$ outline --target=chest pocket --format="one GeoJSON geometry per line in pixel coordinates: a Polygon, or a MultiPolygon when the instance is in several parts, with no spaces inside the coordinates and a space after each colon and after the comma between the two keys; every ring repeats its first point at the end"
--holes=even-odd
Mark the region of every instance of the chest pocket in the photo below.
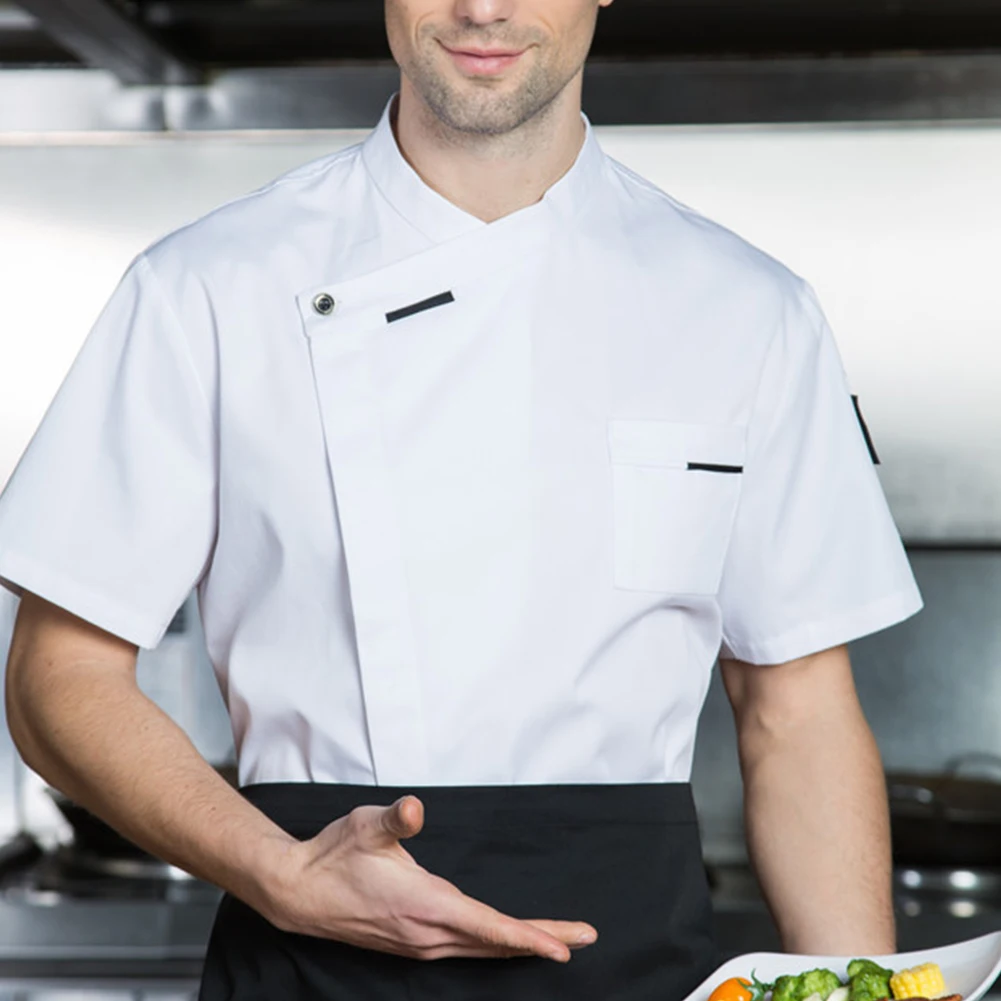
{"type": "Polygon", "coordinates": [[[681,594],[714,594],[718,591],[741,488],[745,450],[744,427],[684,424],[655,420],[611,419],[607,426],[613,490],[614,584],[617,588],[681,594]]]}

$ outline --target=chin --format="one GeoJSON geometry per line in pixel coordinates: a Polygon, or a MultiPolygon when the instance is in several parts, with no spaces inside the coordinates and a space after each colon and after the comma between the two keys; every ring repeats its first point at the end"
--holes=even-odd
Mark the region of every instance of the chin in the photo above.
{"type": "Polygon", "coordinates": [[[455,109],[449,112],[443,119],[453,130],[471,135],[494,136],[504,135],[517,129],[525,120],[523,116],[513,115],[507,109],[502,107],[485,109],[481,107],[462,111],[455,109]]]}

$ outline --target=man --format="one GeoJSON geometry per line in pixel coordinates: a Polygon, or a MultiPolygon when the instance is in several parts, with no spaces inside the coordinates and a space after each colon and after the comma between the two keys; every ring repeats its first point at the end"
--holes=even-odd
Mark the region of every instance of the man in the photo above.
{"type": "Polygon", "coordinates": [[[696,722],[717,654],[739,729],[750,851],[787,948],[808,953],[882,953],[894,949],[885,797],[878,754],[857,702],[844,643],[912,615],[921,604],[874,472],[831,336],[809,288],[779,265],[604,157],[580,112],[581,70],[603,0],[387,0],[388,37],[402,73],[400,94],[366,143],[304,167],[171,236],[138,258],[104,312],[0,503],[0,575],[23,594],[7,676],[10,727],[29,765],[144,847],[226,889],[206,963],[203,999],[679,999],[711,972],[716,958],[688,778],[696,722]],[[134,683],[136,647],[155,645],[188,589],[197,584],[208,644],[233,721],[244,794],[228,788],[134,683]]]}

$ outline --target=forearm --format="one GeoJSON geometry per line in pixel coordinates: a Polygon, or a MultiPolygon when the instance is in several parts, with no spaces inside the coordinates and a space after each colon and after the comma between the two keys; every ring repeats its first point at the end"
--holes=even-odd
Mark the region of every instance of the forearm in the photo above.
{"type": "Polygon", "coordinates": [[[294,840],[248,803],[205,762],[183,731],[129,680],[96,664],[68,661],[58,666],[31,664],[33,650],[18,647],[16,636],[7,675],[8,721],[14,741],[27,763],[48,781],[152,853],[227,890],[267,914],[279,892],[283,857],[294,840]]]}
{"type": "Polygon", "coordinates": [[[815,711],[771,715],[749,711],[739,725],[741,758],[745,789],[745,820],[749,851],[786,950],[818,954],[878,954],[894,952],[895,945],[888,813],[883,772],[877,747],[852,690],[849,695],[817,700],[815,711]]]}

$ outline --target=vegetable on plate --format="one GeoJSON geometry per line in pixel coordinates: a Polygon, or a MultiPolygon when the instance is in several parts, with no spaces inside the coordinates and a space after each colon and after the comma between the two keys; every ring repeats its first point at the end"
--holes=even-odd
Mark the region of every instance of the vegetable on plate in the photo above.
{"type": "Polygon", "coordinates": [[[927,963],[895,973],[889,980],[894,999],[899,1000],[915,998],[936,998],[947,993],[941,968],[936,963],[927,963]]]}
{"type": "Polygon", "coordinates": [[[773,986],[772,1001],[808,1001],[812,998],[822,1001],[826,1001],[834,991],[842,986],[840,977],[829,969],[813,969],[798,975],[789,975],[778,977],[773,986]]]}
{"type": "Polygon", "coordinates": [[[948,995],[942,971],[936,963],[926,963],[896,973],[869,959],[853,959],[847,966],[847,982],[843,981],[834,971],[822,968],[780,976],[771,984],[761,983],[752,970],[751,978],[732,978],[719,985],[711,994],[708,1001],[892,1001],[963,1001],[960,995],[948,995]]]}
{"type": "Polygon", "coordinates": [[[732,978],[718,985],[710,996],[709,1001],[761,1001],[770,990],[772,985],[760,983],[752,970],[751,980],[743,978],[732,978]]]}
{"type": "Polygon", "coordinates": [[[849,980],[849,1001],[882,1001],[891,997],[890,980],[894,972],[866,959],[855,959],[849,963],[847,969],[849,980]]]}

